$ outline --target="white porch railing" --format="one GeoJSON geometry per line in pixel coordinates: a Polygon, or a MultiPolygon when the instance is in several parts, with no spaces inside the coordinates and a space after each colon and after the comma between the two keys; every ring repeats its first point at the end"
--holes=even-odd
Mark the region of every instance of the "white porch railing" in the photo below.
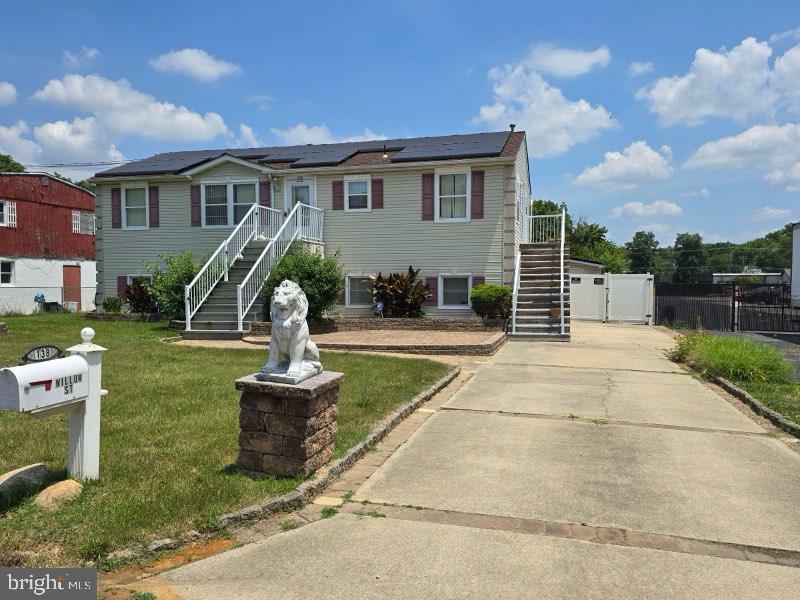
{"type": "Polygon", "coordinates": [[[537,243],[556,242],[561,236],[561,228],[562,214],[554,215],[525,215],[523,227],[523,243],[537,243]]]}
{"type": "Polygon", "coordinates": [[[515,259],[515,266],[512,301],[512,319],[511,323],[512,327],[512,334],[516,333],[516,329],[517,307],[521,273],[521,253],[517,252],[515,259]]]}
{"type": "Polygon", "coordinates": [[[560,217],[560,276],[559,280],[560,288],[560,312],[560,332],[563,336],[565,333],[564,296],[565,257],[565,208],[562,207],[562,211],[560,217]]]}
{"type": "Polygon", "coordinates": [[[185,288],[185,329],[191,332],[191,319],[220,280],[227,281],[230,267],[241,255],[242,251],[249,241],[255,237],[261,237],[267,239],[272,239],[279,229],[282,213],[278,210],[254,204],[248,211],[229,236],[214,252],[192,281],[185,288]]]}
{"type": "Polygon", "coordinates": [[[243,281],[237,287],[237,316],[238,330],[243,331],[244,318],[257,298],[272,268],[283,256],[296,239],[300,239],[311,242],[322,243],[323,223],[323,210],[315,207],[298,203],[286,217],[274,236],[265,248],[243,281]]]}

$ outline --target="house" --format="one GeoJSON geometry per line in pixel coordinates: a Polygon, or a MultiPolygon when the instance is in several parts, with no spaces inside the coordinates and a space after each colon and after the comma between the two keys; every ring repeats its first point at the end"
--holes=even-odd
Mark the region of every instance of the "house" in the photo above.
{"type": "Polygon", "coordinates": [[[89,191],[45,173],[0,173],[0,314],[12,312],[31,314],[42,305],[34,300],[39,295],[45,302],[54,303],[75,310],[93,310],[96,287],[95,259],[94,195],[89,191]]]}
{"type": "Polygon", "coordinates": [[[187,293],[187,330],[196,334],[206,330],[245,331],[264,301],[257,297],[271,265],[293,243],[313,244],[327,253],[339,251],[346,273],[346,289],[340,300],[342,313],[354,316],[371,314],[370,275],[406,270],[412,264],[434,292],[425,313],[437,317],[473,315],[469,298],[471,288],[481,282],[514,285],[515,259],[522,243],[531,190],[525,132],[511,131],[474,134],[283,147],[191,151],[164,153],[98,173],[93,180],[97,187],[99,296],[119,295],[133,278],[146,275],[142,260],[155,260],[157,252],[191,250],[197,257],[212,256],[187,293]]]}
{"type": "Polygon", "coordinates": [[[785,283],[785,273],[781,272],[765,272],[756,267],[744,267],[741,272],[717,273],[712,273],[712,282],[716,284],[723,283],[739,282],[758,283],[768,285],[776,285],[785,283]]]}

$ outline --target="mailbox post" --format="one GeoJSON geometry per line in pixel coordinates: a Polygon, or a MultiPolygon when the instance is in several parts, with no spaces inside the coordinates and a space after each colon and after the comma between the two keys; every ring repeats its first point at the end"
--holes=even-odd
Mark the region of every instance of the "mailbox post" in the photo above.
{"type": "Polygon", "coordinates": [[[88,327],[81,330],[82,343],[68,349],[71,355],[65,358],[52,359],[19,366],[0,369],[0,410],[23,413],[39,418],[68,411],[68,456],[67,463],[70,476],[77,479],[95,479],[99,477],[100,399],[106,392],[101,389],[101,356],[105,348],[91,343],[96,332],[88,327]]]}
{"type": "Polygon", "coordinates": [[[100,429],[100,420],[101,398],[105,394],[101,387],[101,377],[102,355],[106,348],[92,343],[95,333],[93,329],[87,327],[81,330],[82,343],[67,349],[72,356],[82,356],[88,364],[88,395],[84,401],[71,408],[68,415],[68,471],[74,479],[99,479],[100,429]]]}

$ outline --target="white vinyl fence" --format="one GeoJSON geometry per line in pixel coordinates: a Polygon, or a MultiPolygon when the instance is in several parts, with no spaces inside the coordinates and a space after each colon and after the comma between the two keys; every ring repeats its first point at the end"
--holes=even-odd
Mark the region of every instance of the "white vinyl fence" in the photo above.
{"type": "Polygon", "coordinates": [[[576,274],[570,276],[570,318],[605,321],[618,321],[636,323],[653,324],[654,304],[653,276],[649,274],[576,274]]]}

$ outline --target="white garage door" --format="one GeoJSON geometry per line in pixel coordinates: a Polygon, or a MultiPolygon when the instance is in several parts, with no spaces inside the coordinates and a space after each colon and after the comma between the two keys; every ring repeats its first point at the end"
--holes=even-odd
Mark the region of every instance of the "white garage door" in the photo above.
{"type": "Polygon", "coordinates": [[[608,295],[607,306],[607,320],[635,322],[652,324],[653,312],[653,276],[648,274],[609,274],[607,278],[608,295]]]}
{"type": "Polygon", "coordinates": [[[597,274],[575,274],[570,276],[570,318],[605,320],[605,276],[597,274]]]}

